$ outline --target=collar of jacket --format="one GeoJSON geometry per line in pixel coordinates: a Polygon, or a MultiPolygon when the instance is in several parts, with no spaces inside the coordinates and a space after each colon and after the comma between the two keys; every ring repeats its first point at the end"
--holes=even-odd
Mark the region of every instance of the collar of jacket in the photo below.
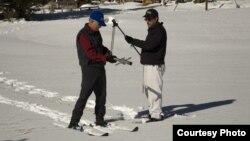
{"type": "Polygon", "coordinates": [[[148,32],[149,32],[157,28],[157,27],[162,25],[164,23],[162,22],[158,22],[153,26],[148,28],[148,32]]]}
{"type": "Polygon", "coordinates": [[[87,22],[85,25],[86,31],[87,31],[89,35],[91,35],[99,33],[99,31],[93,31],[89,26],[87,22]]]}

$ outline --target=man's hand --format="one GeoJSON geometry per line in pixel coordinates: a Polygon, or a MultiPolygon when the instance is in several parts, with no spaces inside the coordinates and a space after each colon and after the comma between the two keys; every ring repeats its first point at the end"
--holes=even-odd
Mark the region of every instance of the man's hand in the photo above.
{"type": "Polygon", "coordinates": [[[118,62],[114,59],[117,58],[116,56],[112,55],[108,55],[106,59],[106,60],[111,63],[115,63],[118,62]]]}
{"type": "Polygon", "coordinates": [[[131,37],[127,35],[126,34],[125,39],[126,41],[131,44],[132,43],[134,39],[131,37]]]}
{"type": "Polygon", "coordinates": [[[106,50],[105,55],[108,56],[112,55],[112,52],[110,50],[106,50]]]}

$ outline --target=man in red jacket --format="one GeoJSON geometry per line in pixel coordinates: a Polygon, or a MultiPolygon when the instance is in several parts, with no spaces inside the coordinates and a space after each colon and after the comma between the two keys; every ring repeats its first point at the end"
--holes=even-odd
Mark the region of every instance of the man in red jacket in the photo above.
{"type": "Polygon", "coordinates": [[[82,73],[82,79],[80,95],[75,105],[72,115],[70,123],[68,128],[75,129],[82,128],[78,124],[83,114],[84,109],[87,101],[92,92],[94,92],[96,96],[95,114],[96,116],[96,125],[104,126],[108,123],[104,121],[104,116],[106,112],[106,106],[105,108],[106,100],[106,78],[105,65],[107,61],[111,63],[116,63],[115,57],[117,56],[113,56],[108,48],[104,46],[102,41],[102,37],[99,31],[99,28],[106,25],[104,22],[104,16],[102,12],[98,11],[93,11],[90,15],[89,22],[85,24],[85,25],[79,32],[76,39],[77,53],[78,53],[79,63],[81,67],[82,73]]]}

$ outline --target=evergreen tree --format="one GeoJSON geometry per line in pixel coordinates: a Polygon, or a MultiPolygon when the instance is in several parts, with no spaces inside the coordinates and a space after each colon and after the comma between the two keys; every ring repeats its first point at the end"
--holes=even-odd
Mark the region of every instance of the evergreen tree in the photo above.
{"type": "Polygon", "coordinates": [[[7,19],[16,18],[18,19],[23,18],[27,20],[30,20],[31,18],[31,14],[38,10],[43,5],[47,4],[50,0],[1,0],[1,4],[0,6],[2,10],[3,16],[3,18],[7,19]]]}

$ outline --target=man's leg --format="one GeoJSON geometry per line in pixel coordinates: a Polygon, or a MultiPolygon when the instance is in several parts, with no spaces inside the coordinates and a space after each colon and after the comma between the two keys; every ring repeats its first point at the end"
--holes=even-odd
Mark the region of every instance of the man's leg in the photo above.
{"type": "Polygon", "coordinates": [[[165,66],[164,65],[160,66],[156,65],[145,65],[144,68],[144,91],[147,97],[149,105],[149,111],[151,118],[160,119],[161,119],[162,107],[162,95],[163,79],[163,75],[165,70],[165,66]]]}
{"type": "Polygon", "coordinates": [[[104,122],[104,116],[106,112],[106,106],[105,108],[106,100],[106,75],[105,68],[101,68],[100,70],[99,68],[98,76],[99,74],[95,89],[94,90],[96,97],[96,104],[95,109],[96,119],[96,123],[100,123],[104,122]]]}
{"type": "Polygon", "coordinates": [[[95,74],[93,72],[90,67],[85,67],[83,68],[82,69],[82,81],[80,95],[77,101],[73,110],[71,119],[70,124],[74,125],[78,125],[79,122],[83,114],[83,111],[86,105],[87,101],[93,90],[94,84],[94,79],[91,77],[94,77],[95,74]]]}

